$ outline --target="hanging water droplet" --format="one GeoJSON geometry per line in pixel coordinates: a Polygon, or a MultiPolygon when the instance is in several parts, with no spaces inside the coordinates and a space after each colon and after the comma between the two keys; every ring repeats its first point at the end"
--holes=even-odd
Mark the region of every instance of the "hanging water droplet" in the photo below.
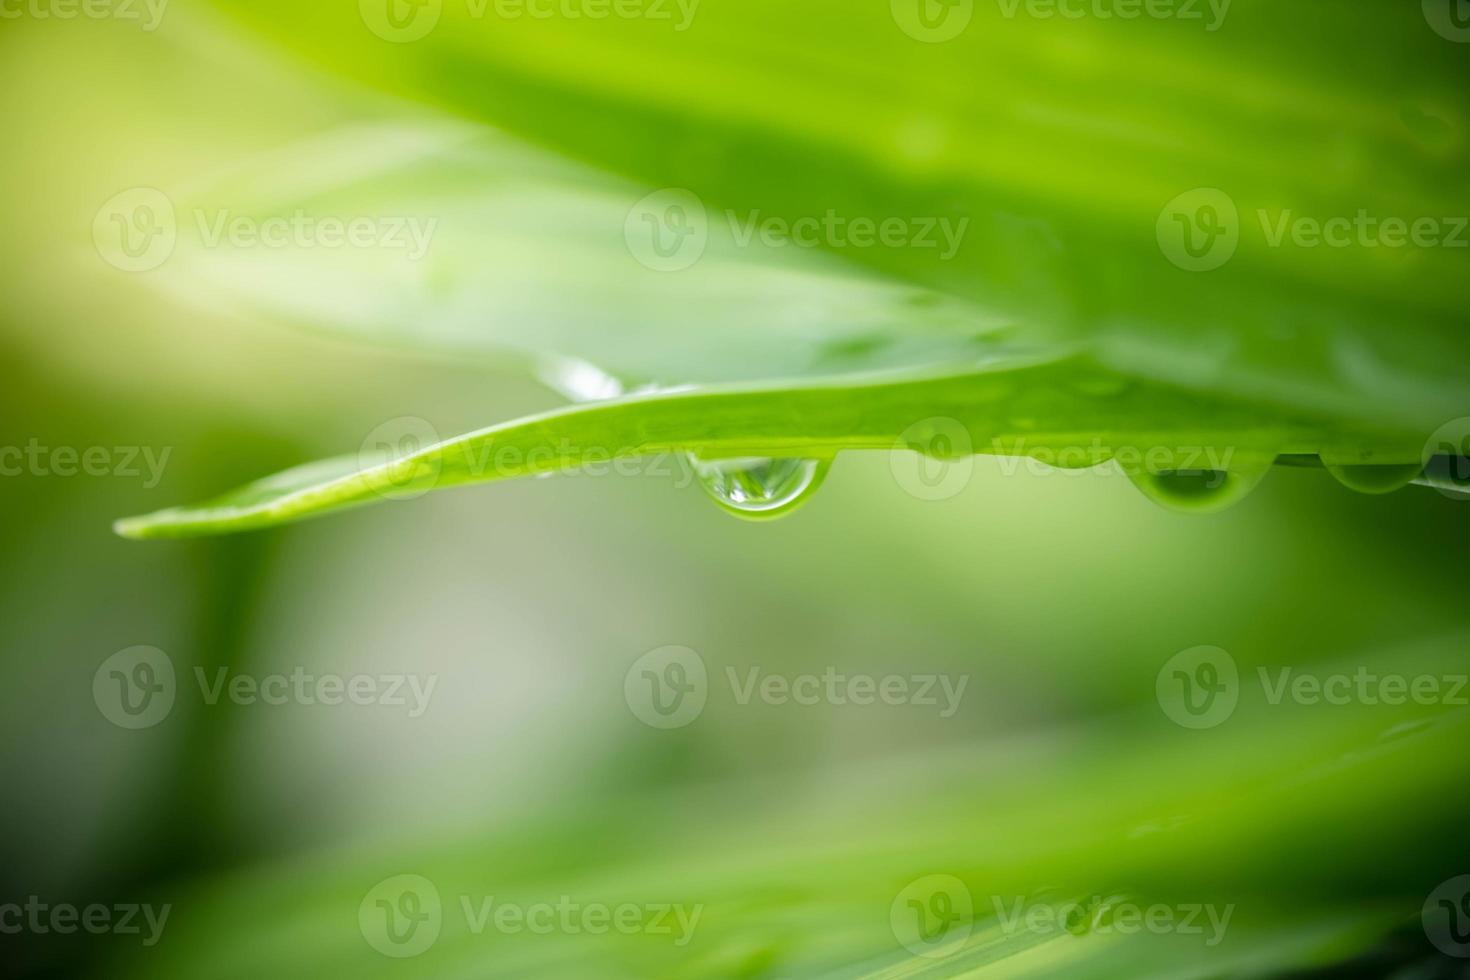
{"type": "Polygon", "coordinates": [[[740,517],[752,520],[772,519],[789,513],[810,498],[823,481],[830,466],[831,460],[792,458],[746,458],[706,461],[691,455],[690,460],[702,485],[710,497],[723,508],[740,517]]]}
{"type": "Polygon", "coordinates": [[[1188,469],[1152,471],[1146,468],[1130,468],[1127,473],[1132,482],[1150,499],[1167,509],[1188,513],[1205,514],[1218,512],[1238,502],[1252,491],[1270,468],[1270,462],[1264,460],[1246,464],[1235,464],[1226,469],[1188,469]]]}
{"type": "Polygon", "coordinates": [[[1079,471],[1092,469],[1108,463],[1113,459],[1113,452],[1109,449],[1098,444],[1091,446],[1079,446],[1058,448],[1048,447],[1039,447],[1028,452],[1029,457],[1053,469],[1069,471],[1079,471]]]}
{"type": "Polygon", "coordinates": [[[1360,493],[1377,495],[1390,493],[1407,485],[1420,476],[1423,469],[1422,463],[1391,464],[1363,463],[1361,456],[1354,454],[1336,454],[1325,451],[1319,455],[1323,465],[1341,484],[1360,493]]]}

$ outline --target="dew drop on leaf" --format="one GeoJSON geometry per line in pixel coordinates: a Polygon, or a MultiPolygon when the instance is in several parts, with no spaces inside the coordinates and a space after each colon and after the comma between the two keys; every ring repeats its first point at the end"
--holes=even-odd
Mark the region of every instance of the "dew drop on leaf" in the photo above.
{"type": "Polygon", "coordinates": [[[1423,464],[1417,462],[1406,464],[1365,464],[1355,457],[1337,456],[1324,451],[1320,457],[1325,468],[1344,486],[1361,493],[1378,495],[1390,493],[1407,485],[1420,476],[1423,464]]]}
{"type": "Polygon", "coordinates": [[[1149,499],[1168,509],[1180,512],[1202,514],[1218,512],[1238,502],[1251,492],[1269,469],[1269,463],[1235,466],[1226,469],[1164,470],[1155,472],[1142,468],[1129,470],[1128,477],[1149,499]]]}
{"type": "Polygon", "coordinates": [[[691,455],[690,460],[703,488],[717,504],[739,517],[751,520],[773,519],[789,513],[809,499],[823,481],[830,466],[830,460],[794,458],[746,458],[706,461],[691,455]]]}

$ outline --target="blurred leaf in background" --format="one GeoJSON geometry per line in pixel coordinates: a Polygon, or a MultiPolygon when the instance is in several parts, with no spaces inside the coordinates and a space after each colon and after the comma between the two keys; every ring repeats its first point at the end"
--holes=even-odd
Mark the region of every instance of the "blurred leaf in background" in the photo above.
{"type": "Polygon", "coordinates": [[[108,524],[345,452],[350,473],[384,433],[434,440],[521,418],[629,418],[639,446],[653,404],[667,445],[767,450],[774,431],[835,449],[885,449],[926,415],[960,419],[975,449],[999,434],[1067,448],[1106,435],[1418,461],[1430,434],[1466,415],[1465,261],[1447,239],[1467,209],[1466,48],[1451,4],[1246,3],[1104,19],[1095,5],[744,3],[622,5],[640,15],[572,18],[559,6],[376,3],[168,5],[159,20],[21,13],[0,28],[11,181],[0,202],[6,388],[3,569],[6,828],[0,894],[5,966],[20,976],[1098,976],[1452,975],[1464,850],[1465,503],[1427,488],[1358,496],[1316,469],[1280,467],[1233,509],[1187,519],[1152,505],[1117,468],[1058,470],[1026,459],[842,452],[811,506],[769,527],[733,521],[705,499],[688,464],[652,464],[401,499],[325,522],[216,540],[135,544],[112,537],[108,524]],[[1362,213],[1435,223],[1434,246],[1312,246],[1309,225],[1362,213]],[[636,234],[704,214],[707,228],[696,260],[636,234]],[[899,219],[908,237],[854,245],[853,220],[899,219]],[[63,932],[51,912],[107,907],[102,927],[63,932]],[[172,674],[171,701],[113,700],[154,689],[172,674]]]}

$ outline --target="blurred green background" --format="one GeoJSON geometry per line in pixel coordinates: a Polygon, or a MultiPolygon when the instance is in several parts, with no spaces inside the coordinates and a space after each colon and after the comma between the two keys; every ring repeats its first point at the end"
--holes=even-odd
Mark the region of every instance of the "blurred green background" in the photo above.
{"type": "MultiPolygon", "coordinates": [[[[257,34],[207,5],[174,3],[155,32],[118,18],[20,16],[0,23],[0,130],[10,135],[0,213],[0,338],[7,366],[0,446],[137,448],[167,462],[160,475],[27,473],[0,479],[4,531],[0,902],[169,904],[161,940],[23,930],[0,935],[5,970],[17,976],[745,976],[848,975],[1275,976],[1355,958],[1362,975],[1451,975],[1418,921],[1430,890],[1466,870],[1464,712],[1455,705],[1270,705],[1253,682],[1256,667],[1453,677],[1465,673],[1467,504],[1420,487],[1377,498],[1348,492],[1320,470],[1278,467],[1248,500],[1217,516],[1185,517],[1155,507],[1119,474],[1059,475],[979,457],[961,493],[919,500],[894,475],[910,462],[881,453],[843,455],[815,500],[791,518],[764,526],[732,520],[679,476],[569,476],[454,490],[255,535],[145,544],[113,537],[113,519],[211,495],[296,463],[355,450],[380,425],[411,416],[448,435],[562,404],[515,359],[419,350],[372,333],[383,307],[343,313],[354,293],[455,310],[467,289],[483,308],[521,310],[562,287],[524,284],[535,267],[598,283],[604,257],[546,246],[518,268],[514,240],[415,269],[345,252],[261,257],[271,270],[187,266],[130,274],[107,263],[92,241],[98,208],[128,187],[272,186],[277,194],[324,194],[374,170],[352,150],[393,133],[444,133],[447,146],[488,146],[549,186],[600,145],[613,172],[659,145],[657,120],[618,136],[565,119],[567,138],[539,148],[472,114],[441,106],[435,86],[493,87],[446,56],[412,72],[384,54],[342,56],[350,71],[322,68],[323,35],[282,21],[257,34]],[[931,875],[955,876],[987,913],[993,896],[1124,894],[1238,906],[1227,941],[1209,949],[1188,935],[1051,937],[999,961],[911,958],[889,914],[906,887],[931,875]],[[538,902],[701,904],[702,923],[686,947],[653,935],[474,933],[459,914],[460,895],[538,902]],[[194,667],[247,672],[435,676],[429,707],[204,704],[194,667]],[[723,677],[755,667],[764,673],[931,674],[968,678],[961,709],[949,717],[917,704],[738,704],[723,677]],[[1173,725],[1154,696],[1160,668],[1177,652],[1205,644],[1229,651],[1245,679],[1236,715],[1203,732],[1173,725]],[[670,644],[695,649],[711,673],[709,704],[693,724],[666,732],[643,723],[625,698],[625,676],[642,655],[670,644]],[[100,712],[93,679],[109,656],[139,644],[164,650],[179,675],[175,709],[157,726],[126,731],[100,712]],[[384,957],[364,934],[359,906],[381,880],[422,874],[444,898],[443,934],[419,957],[384,957]]],[[[454,210],[481,157],[452,154],[470,175],[409,170],[405,181],[442,206],[440,249],[480,241],[454,210]]],[[[1421,273],[1450,299],[1415,294],[1448,349],[1463,350],[1463,280],[1444,281],[1446,266],[1421,273]]],[[[1444,78],[1461,77],[1470,50],[1433,36],[1411,10],[1410,29],[1444,78]]],[[[1289,72],[1331,84],[1329,40],[1298,38],[1289,72]]],[[[392,213],[394,183],[325,198],[347,208],[392,213]]],[[[1385,305],[1403,282],[1336,269],[1305,271],[1331,285],[1351,276],[1385,305]]],[[[734,60],[744,35],[705,34],[702,43],[734,60]]],[[[1465,394],[1424,382],[1426,414],[1465,394]]],[[[1464,89],[1438,92],[1453,127],[1463,119],[1464,89]]],[[[698,346],[698,306],[667,342],[698,346]]],[[[1454,129],[1439,165],[1463,164],[1464,132],[1454,129]]],[[[1236,57],[1273,41],[1242,25],[1236,57]]],[[[1352,55],[1366,87],[1380,72],[1374,57],[1352,55]]],[[[913,278],[942,289],[946,269],[913,278]]],[[[604,343],[619,347],[615,305],[604,343]]],[[[1121,60],[1101,76],[1123,88],[1121,60]]]]}

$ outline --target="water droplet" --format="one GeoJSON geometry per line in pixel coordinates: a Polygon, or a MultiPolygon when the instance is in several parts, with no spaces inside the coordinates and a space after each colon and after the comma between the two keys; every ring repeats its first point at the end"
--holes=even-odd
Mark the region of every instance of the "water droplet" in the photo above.
{"type": "Polygon", "coordinates": [[[1058,449],[1051,447],[1039,447],[1030,451],[1027,456],[1053,469],[1069,471],[1080,471],[1092,469],[1104,465],[1113,459],[1112,451],[1100,445],[1065,447],[1058,449]]]}
{"type": "Polygon", "coordinates": [[[1328,471],[1346,487],[1365,494],[1386,494],[1402,488],[1418,477],[1423,468],[1417,464],[1404,464],[1399,466],[1377,465],[1368,466],[1360,465],[1342,466],[1327,464],[1328,471]]]}
{"type": "Polygon", "coordinates": [[[1227,469],[1189,469],[1152,471],[1146,468],[1128,469],[1128,477],[1147,497],[1167,509],[1185,513],[1206,514],[1221,511],[1238,502],[1252,491],[1270,468],[1268,460],[1245,465],[1234,465],[1227,469]]]}
{"type": "Polygon", "coordinates": [[[1391,464],[1365,463],[1357,454],[1334,454],[1324,451],[1320,457],[1325,468],[1343,485],[1360,493],[1377,495],[1390,493],[1404,487],[1420,476],[1423,468],[1421,463],[1391,464]]]}
{"type": "Polygon", "coordinates": [[[690,460],[704,489],[717,504],[739,517],[751,520],[773,519],[789,513],[809,499],[823,481],[830,467],[831,460],[792,458],[745,458],[705,461],[691,455],[690,460]]]}
{"type": "Polygon", "coordinates": [[[588,362],[566,357],[545,367],[543,376],[547,383],[574,401],[583,402],[613,399],[625,393],[622,382],[588,362]]]}

